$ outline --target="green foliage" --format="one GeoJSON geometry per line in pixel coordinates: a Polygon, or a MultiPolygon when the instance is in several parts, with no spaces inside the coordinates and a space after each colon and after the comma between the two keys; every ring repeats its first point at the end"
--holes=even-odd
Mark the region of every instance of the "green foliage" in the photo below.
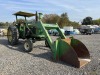
{"type": "Polygon", "coordinates": [[[74,21],[75,22],[70,22],[70,26],[73,26],[75,28],[79,28],[80,26],[80,24],[79,23],[74,21]]]}
{"type": "Polygon", "coordinates": [[[5,22],[0,22],[0,28],[7,28],[10,24],[11,23],[5,22]]]}
{"type": "Polygon", "coordinates": [[[46,23],[52,23],[53,24],[57,23],[60,17],[56,14],[45,14],[43,18],[42,19],[43,22],[46,23]]]}
{"type": "Polygon", "coordinates": [[[100,25],[100,19],[95,19],[97,20],[93,20],[93,24],[96,25],[100,25]]]}
{"type": "Polygon", "coordinates": [[[67,13],[62,13],[60,16],[56,14],[45,14],[42,20],[44,23],[49,23],[54,24],[58,23],[58,24],[61,28],[65,26],[71,26],[78,27],[80,25],[76,22],[74,22],[70,21],[68,16],[67,13]]]}
{"type": "Polygon", "coordinates": [[[58,25],[62,28],[64,26],[68,26],[69,24],[69,19],[67,13],[62,13],[57,23],[58,23],[58,25]]]}
{"type": "Polygon", "coordinates": [[[93,24],[92,18],[91,17],[87,17],[83,19],[82,25],[89,25],[93,24]]]}

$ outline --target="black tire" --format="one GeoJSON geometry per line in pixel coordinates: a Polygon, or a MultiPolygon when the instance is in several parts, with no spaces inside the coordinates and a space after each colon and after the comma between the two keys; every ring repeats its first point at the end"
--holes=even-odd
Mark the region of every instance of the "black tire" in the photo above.
{"type": "Polygon", "coordinates": [[[47,40],[45,40],[45,44],[47,48],[48,46],[50,48],[49,44],[47,40]]]}
{"type": "Polygon", "coordinates": [[[88,34],[91,35],[91,33],[88,34]]]}
{"type": "Polygon", "coordinates": [[[88,33],[85,34],[88,35],[88,33]]]}
{"type": "Polygon", "coordinates": [[[18,30],[16,26],[9,26],[8,29],[7,33],[8,43],[12,45],[14,45],[18,43],[19,34],[18,30]]]}
{"type": "Polygon", "coordinates": [[[27,52],[31,52],[33,48],[33,44],[32,40],[28,39],[27,39],[24,44],[24,51],[27,52]]]}

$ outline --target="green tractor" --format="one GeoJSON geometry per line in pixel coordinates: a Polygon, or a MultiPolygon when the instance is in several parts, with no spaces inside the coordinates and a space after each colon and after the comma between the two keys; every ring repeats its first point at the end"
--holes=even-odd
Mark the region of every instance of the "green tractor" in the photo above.
{"type": "MultiPolygon", "coordinates": [[[[12,45],[18,44],[18,40],[21,39],[28,39],[25,41],[24,48],[25,48],[24,51],[29,52],[31,51],[33,47],[32,43],[36,41],[37,40],[41,40],[45,39],[45,34],[44,36],[43,32],[40,27],[36,25],[36,24],[38,20],[38,15],[36,11],[36,14],[29,13],[20,11],[18,12],[14,14],[12,14],[16,16],[16,24],[12,25],[14,26],[9,26],[8,29],[8,34],[7,32],[8,36],[7,35],[8,38],[8,42],[12,45]],[[32,17],[35,16],[36,18],[37,19],[33,22],[27,22],[26,18],[28,17],[32,17]],[[25,21],[21,20],[23,21],[18,21],[17,17],[18,19],[18,16],[22,16],[25,17],[25,21]]],[[[41,14],[40,12],[39,14],[41,14]]]]}
{"type": "Polygon", "coordinates": [[[53,54],[53,57],[55,61],[57,60],[61,60],[67,62],[67,63],[79,68],[83,66],[89,62],[90,62],[90,55],[88,50],[84,44],[80,41],[76,39],[72,38],[74,37],[66,38],[65,36],[60,29],[58,25],[59,24],[45,24],[41,21],[42,17],[42,13],[36,13],[38,12],[34,13],[36,14],[30,13],[20,11],[14,14],[16,17],[16,24],[13,25],[8,27],[7,38],[8,38],[8,42],[12,45],[18,44],[18,40],[21,39],[25,39],[24,48],[23,50],[26,52],[32,52],[30,51],[34,50],[33,43],[35,43],[35,41],[45,40],[45,45],[50,48],[53,54]],[[55,40],[57,41],[52,41],[52,40],[49,34],[48,35],[48,30],[50,30],[51,29],[55,29],[59,32],[59,36],[61,36],[55,40]],[[35,16],[35,21],[31,22],[32,23],[27,22],[26,18],[29,17],[33,17],[31,16],[35,16]],[[21,16],[25,17],[25,21],[23,22],[17,22],[17,18],[19,16],[21,16]]]}

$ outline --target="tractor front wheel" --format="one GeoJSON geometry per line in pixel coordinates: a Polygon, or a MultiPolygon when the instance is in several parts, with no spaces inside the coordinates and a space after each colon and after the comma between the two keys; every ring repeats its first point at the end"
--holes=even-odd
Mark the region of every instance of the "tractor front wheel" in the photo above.
{"type": "Polygon", "coordinates": [[[32,40],[29,39],[25,41],[24,46],[24,51],[27,52],[31,52],[33,48],[33,44],[32,40]]]}

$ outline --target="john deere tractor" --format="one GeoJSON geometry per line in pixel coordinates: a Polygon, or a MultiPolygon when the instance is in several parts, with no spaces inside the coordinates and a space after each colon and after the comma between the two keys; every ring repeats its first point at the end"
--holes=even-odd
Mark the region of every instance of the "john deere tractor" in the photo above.
{"type": "Polygon", "coordinates": [[[8,27],[7,37],[8,39],[9,44],[13,45],[18,44],[18,40],[21,39],[25,39],[24,48],[23,50],[26,52],[30,52],[30,51],[34,50],[33,43],[35,43],[35,41],[44,40],[47,47],[50,47],[51,51],[53,54],[54,61],[55,60],[61,60],[66,62],[67,63],[79,68],[83,66],[89,62],[90,62],[90,55],[88,50],[84,44],[80,41],[72,37],[68,38],[65,37],[65,36],[60,29],[58,25],[59,24],[45,24],[41,21],[42,17],[42,13],[36,13],[38,12],[34,13],[36,14],[30,13],[20,11],[18,12],[14,14],[12,14],[16,16],[16,24],[13,25],[8,27]],[[48,35],[48,30],[50,30],[51,29],[55,29],[59,32],[59,36],[61,36],[54,41],[52,41],[52,40],[49,34],[48,35]],[[32,23],[27,22],[26,18],[29,17],[33,17],[31,16],[35,16],[35,21],[31,22],[32,23]],[[25,21],[21,22],[20,23],[17,19],[18,16],[21,16],[25,17],[25,21]]]}

